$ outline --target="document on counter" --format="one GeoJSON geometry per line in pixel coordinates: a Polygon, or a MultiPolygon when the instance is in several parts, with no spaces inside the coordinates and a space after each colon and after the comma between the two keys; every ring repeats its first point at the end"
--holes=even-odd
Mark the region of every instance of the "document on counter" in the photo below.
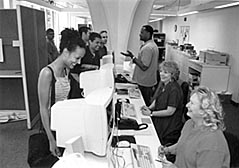
{"type": "Polygon", "coordinates": [[[146,136],[151,135],[152,135],[152,131],[150,127],[150,125],[147,129],[135,131],[136,130],[119,130],[116,132],[115,130],[115,134],[120,135],[118,136],[123,135],[132,135],[130,136],[139,135],[148,135],[146,136]]]}
{"type": "Polygon", "coordinates": [[[142,123],[152,124],[151,119],[149,118],[141,118],[142,123]]]}

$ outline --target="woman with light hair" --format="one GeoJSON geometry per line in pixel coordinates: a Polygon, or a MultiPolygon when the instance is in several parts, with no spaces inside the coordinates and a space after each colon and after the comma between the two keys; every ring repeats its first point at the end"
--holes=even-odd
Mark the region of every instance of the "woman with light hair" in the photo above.
{"type": "Polygon", "coordinates": [[[166,147],[159,147],[159,153],[172,153],[176,154],[176,160],[174,164],[166,160],[164,161],[163,166],[165,168],[199,168],[203,167],[214,168],[229,168],[230,162],[230,156],[227,142],[224,136],[222,131],[225,129],[223,120],[224,116],[222,106],[218,97],[216,93],[206,87],[201,86],[195,89],[191,94],[190,100],[186,105],[188,109],[187,115],[191,118],[186,122],[184,126],[180,137],[178,143],[172,146],[166,147]]]}
{"type": "Polygon", "coordinates": [[[160,64],[159,68],[160,74],[160,82],[157,88],[153,97],[153,101],[149,107],[145,106],[141,107],[141,110],[144,115],[148,115],[152,117],[152,120],[156,130],[158,136],[162,145],[171,145],[177,143],[183,125],[182,120],[183,98],[183,93],[181,88],[177,81],[179,77],[179,70],[178,66],[175,62],[171,61],[165,61],[160,64]]]}

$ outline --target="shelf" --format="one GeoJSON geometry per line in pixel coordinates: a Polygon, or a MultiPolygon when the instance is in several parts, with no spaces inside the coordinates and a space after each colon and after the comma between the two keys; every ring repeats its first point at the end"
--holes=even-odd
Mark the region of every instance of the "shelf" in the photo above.
{"type": "Polygon", "coordinates": [[[222,68],[227,69],[231,68],[227,65],[214,65],[205,63],[198,60],[194,60],[192,59],[191,58],[190,63],[195,64],[202,67],[213,68],[219,68],[224,69],[222,68]]]}
{"type": "Polygon", "coordinates": [[[0,78],[22,78],[22,72],[19,70],[0,70],[0,78]]]}

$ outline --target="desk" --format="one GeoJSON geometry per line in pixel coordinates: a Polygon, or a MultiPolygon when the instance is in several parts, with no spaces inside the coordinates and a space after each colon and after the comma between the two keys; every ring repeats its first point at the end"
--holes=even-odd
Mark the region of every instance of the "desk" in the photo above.
{"type": "MultiPolygon", "coordinates": [[[[151,153],[154,161],[157,157],[157,154],[158,146],[160,146],[160,142],[158,138],[157,134],[152,121],[150,117],[142,115],[141,110],[140,112],[140,107],[144,105],[144,100],[143,102],[142,94],[140,99],[132,99],[127,95],[117,95],[116,93],[115,98],[128,98],[130,101],[130,103],[134,104],[137,115],[137,121],[139,124],[142,123],[142,119],[146,119],[150,121],[150,124],[148,124],[148,128],[144,130],[139,131],[129,130],[115,130],[114,134],[121,135],[132,135],[136,138],[136,143],[140,145],[145,145],[150,147],[151,153]]],[[[125,164],[129,167],[131,167],[132,162],[130,153],[129,148],[120,148],[117,153],[122,155],[123,156],[125,160],[125,164]]],[[[116,83],[116,88],[118,89],[135,88],[136,86],[137,85],[131,84],[126,84],[116,83]]],[[[161,163],[157,162],[155,162],[155,167],[159,168],[162,167],[161,163]]],[[[119,163],[120,165],[123,161],[119,157],[119,163]]]]}
{"type": "MultiPolygon", "coordinates": [[[[111,139],[113,135],[134,135],[137,144],[142,145],[149,146],[150,148],[153,159],[154,161],[157,157],[157,149],[160,144],[157,134],[150,117],[141,115],[140,108],[144,103],[142,96],[138,99],[132,99],[127,95],[118,95],[111,90],[111,100],[113,96],[113,104],[116,102],[117,98],[128,98],[132,104],[134,104],[135,109],[137,113],[137,120],[139,124],[142,123],[142,119],[148,119],[149,123],[147,129],[139,131],[129,130],[118,130],[114,126],[111,132],[111,137],[108,141],[107,146],[106,156],[98,157],[93,154],[84,152],[84,156],[89,164],[94,164],[98,167],[106,168],[107,167],[115,167],[113,163],[116,162],[121,162],[118,160],[124,160],[128,167],[132,167],[132,161],[131,157],[130,148],[126,148],[122,149],[116,148],[111,147],[111,139]],[[115,151],[123,157],[117,157],[111,153],[115,152],[115,151]]],[[[69,129],[74,130],[74,133],[80,130],[79,129],[84,127],[84,125],[79,125],[78,123],[83,123],[83,119],[89,119],[79,115],[80,111],[77,110],[84,110],[78,108],[85,104],[80,104],[81,100],[71,100],[63,102],[64,106],[58,106],[61,108],[56,108],[57,102],[52,108],[52,117],[51,128],[56,130],[56,134],[60,135],[60,130],[66,131],[63,133],[70,133],[69,129]],[[69,121],[66,126],[72,126],[70,128],[63,130],[64,125],[62,121],[69,121]],[[72,102],[66,107],[70,107],[70,111],[67,109],[62,108],[66,106],[65,102],[72,102]],[[54,121],[58,120],[58,123],[54,125],[54,121]],[[76,123],[78,124],[70,125],[70,123],[76,123]],[[76,126],[77,126],[77,129],[72,127],[76,126]],[[71,111],[73,113],[67,113],[71,111]],[[75,108],[73,108],[73,104],[75,108]]],[[[130,84],[114,84],[117,89],[124,88],[136,87],[136,85],[130,84]]],[[[99,98],[106,100],[102,96],[103,90],[104,92],[107,90],[102,89],[99,95],[94,94],[95,98],[99,98]]],[[[162,163],[155,162],[155,166],[160,168],[162,163]]],[[[93,130],[89,125],[86,126],[87,130],[93,130]]],[[[101,111],[97,109],[93,111],[98,113],[101,111]]],[[[97,126],[94,130],[95,135],[97,130],[97,126]]],[[[122,167],[122,165],[117,163],[118,167],[122,167]]],[[[87,151],[93,151],[90,147],[87,151]]],[[[93,141],[96,142],[96,137],[94,137],[93,141]]],[[[92,142],[87,139],[87,142],[92,142]]],[[[85,120],[89,123],[89,120],[85,120]]],[[[96,99],[94,100],[100,100],[96,99]]]]}

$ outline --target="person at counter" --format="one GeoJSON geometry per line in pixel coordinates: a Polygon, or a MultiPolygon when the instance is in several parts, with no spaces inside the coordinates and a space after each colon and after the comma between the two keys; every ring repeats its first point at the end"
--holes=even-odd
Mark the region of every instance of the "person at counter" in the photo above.
{"type": "Polygon", "coordinates": [[[177,143],[183,125],[182,120],[183,98],[183,93],[181,88],[177,81],[179,77],[179,69],[176,63],[172,61],[164,61],[159,65],[160,77],[161,81],[160,81],[158,86],[153,97],[153,100],[150,106],[142,106],[141,109],[142,113],[145,115],[151,116],[154,125],[158,136],[162,145],[166,145],[173,144],[177,143]]]}
{"type": "Polygon", "coordinates": [[[106,55],[107,55],[108,51],[107,53],[107,47],[106,46],[108,38],[108,35],[106,30],[102,30],[101,32],[100,30],[101,40],[101,44],[99,50],[99,54],[100,58],[101,58],[106,55]]]}
{"type": "Polygon", "coordinates": [[[81,61],[81,72],[83,71],[92,70],[96,70],[100,68],[100,57],[98,52],[101,44],[101,36],[100,34],[95,32],[91,32],[89,38],[89,44],[86,49],[86,53],[84,57],[81,61]]]}
{"type": "Polygon", "coordinates": [[[78,31],[79,31],[79,34],[81,38],[86,44],[87,45],[88,45],[89,37],[91,30],[91,28],[86,26],[81,26],[83,27],[80,27],[78,31]]]}
{"type": "Polygon", "coordinates": [[[50,119],[51,107],[55,102],[60,101],[67,99],[70,91],[70,83],[72,78],[69,74],[69,70],[73,68],[81,59],[85,54],[85,44],[83,40],[79,36],[77,30],[65,28],[61,33],[60,50],[60,54],[55,61],[43,68],[40,72],[38,80],[38,94],[41,120],[49,141],[50,150],[53,155],[57,156],[62,155],[56,145],[55,137],[53,133],[50,128],[50,119]]]}
{"type": "Polygon", "coordinates": [[[70,71],[74,79],[74,83],[73,81],[72,86],[71,98],[83,98],[82,93],[83,90],[80,87],[79,81],[79,77],[80,73],[86,71],[91,70],[95,70],[99,69],[100,65],[100,58],[98,52],[100,46],[101,38],[100,34],[99,34],[95,32],[91,32],[89,38],[89,42],[87,46],[86,47],[86,51],[85,55],[82,59],[80,63],[79,65],[79,63],[72,69],[70,71]]]}
{"type": "Polygon", "coordinates": [[[48,54],[48,64],[52,63],[57,57],[58,57],[59,53],[56,46],[55,47],[54,38],[54,30],[50,28],[48,30],[47,28],[46,35],[47,50],[48,54]]]}
{"type": "Polygon", "coordinates": [[[140,38],[144,43],[140,48],[140,50],[137,59],[133,54],[133,53],[128,50],[127,53],[121,52],[122,55],[126,56],[131,58],[134,64],[135,63],[136,64],[135,69],[133,75],[133,81],[135,81],[138,85],[144,99],[146,105],[148,106],[150,105],[150,101],[152,97],[153,93],[153,88],[157,83],[158,58],[159,54],[159,53],[157,45],[155,43],[152,38],[154,29],[149,25],[143,25],[141,29],[140,34],[140,38]]]}
{"type": "Polygon", "coordinates": [[[165,147],[159,146],[159,154],[164,153],[172,153],[176,154],[176,160],[175,164],[173,164],[167,160],[163,160],[163,168],[205,168],[229,168],[230,162],[230,155],[228,145],[222,131],[225,129],[223,120],[224,116],[223,109],[217,94],[210,89],[202,86],[197,88],[193,91],[191,95],[190,100],[186,106],[188,109],[187,115],[191,118],[185,124],[178,142],[174,146],[165,147]]]}

